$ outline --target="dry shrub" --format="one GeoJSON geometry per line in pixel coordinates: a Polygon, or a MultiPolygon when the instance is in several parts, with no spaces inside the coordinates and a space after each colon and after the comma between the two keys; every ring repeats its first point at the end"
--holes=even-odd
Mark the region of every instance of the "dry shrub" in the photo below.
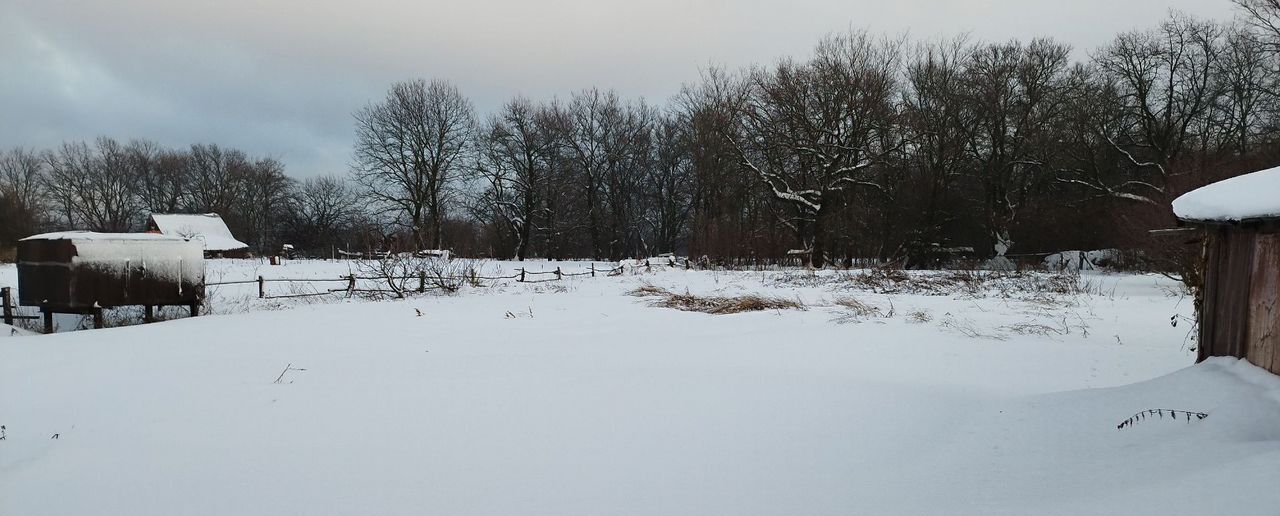
{"type": "Polygon", "coordinates": [[[844,311],[839,313],[833,320],[838,323],[852,323],[860,322],[867,318],[874,317],[892,317],[892,308],[888,314],[876,306],[859,300],[853,297],[846,296],[835,299],[834,304],[844,309],[844,311]]]}
{"type": "Polygon", "coordinates": [[[543,283],[534,285],[531,290],[536,293],[567,293],[574,289],[571,286],[559,283],[551,282],[553,283],[543,283]]]}
{"type": "Polygon", "coordinates": [[[483,269],[483,261],[418,256],[412,253],[391,253],[378,260],[369,260],[357,262],[357,267],[361,276],[375,282],[380,288],[365,293],[367,297],[379,298],[389,296],[402,299],[420,290],[434,290],[446,293],[455,293],[465,285],[479,286],[478,272],[483,269]]]}
{"type": "Polygon", "coordinates": [[[805,306],[796,300],[757,295],[725,296],[700,296],[688,293],[675,293],[665,289],[651,285],[644,285],[628,292],[629,295],[640,297],[654,297],[659,298],[651,302],[652,306],[671,308],[684,311],[691,311],[717,315],[722,315],[753,311],[792,309],[804,310],[805,306]]]}
{"type": "Polygon", "coordinates": [[[916,311],[909,312],[906,317],[908,322],[917,324],[926,323],[932,321],[932,316],[927,310],[914,310],[916,311]]]}

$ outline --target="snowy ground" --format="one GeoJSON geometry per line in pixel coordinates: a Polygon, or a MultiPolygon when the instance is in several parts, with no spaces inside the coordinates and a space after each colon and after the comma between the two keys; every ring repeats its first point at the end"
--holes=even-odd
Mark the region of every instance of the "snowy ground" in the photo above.
{"type": "MultiPolygon", "coordinates": [[[[1153,276],[1086,274],[1087,294],[1030,294],[995,285],[938,295],[854,289],[833,274],[640,270],[623,275],[534,284],[505,283],[401,301],[259,302],[254,284],[213,294],[216,315],[141,326],[0,339],[0,514],[492,514],[1274,514],[1280,495],[1280,379],[1239,361],[1217,360],[1196,366],[1187,336],[1190,304],[1169,281],[1153,276]],[[800,300],[808,308],[717,316],[659,308],[625,293],[643,284],[700,294],[756,293],[800,300]],[[1121,431],[1115,425],[1143,409],[1208,412],[1202,421],[1147,420],[1121,431]],[[880,312],[856,317],[837,302],[852,297],[880,312]]],[[[339,276],[342,262],[297,262],[281,267],[215,261],[209,278],[339,276]]],[[[523,265],[533,269],[585,270],[584,263],[523,265]]],[[[0,285],[12,281],[12,266],[0,269],[0,285]]],[[[510,272],[521,264],[489,264],[510,272]]]]}

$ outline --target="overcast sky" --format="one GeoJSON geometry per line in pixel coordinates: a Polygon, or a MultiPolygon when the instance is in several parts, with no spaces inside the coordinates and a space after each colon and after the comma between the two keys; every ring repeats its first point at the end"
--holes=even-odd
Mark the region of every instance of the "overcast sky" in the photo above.
{"type": "Polygon", "coordinates": [[[1233,15],[1230,0],[492,0],[414,1],[118,0],[112,1],[0,0],[0,149],[18,146],[49,148],[63,141],[106,135],[125,140],[141,136],[174,147],[204,141],[240,148],[255,156],[277,156],[295,176],[346,172],[352,137],[351,112],[384,94],[390,82],[410,78],[447,78],[458,84],[484,114],[516,93],[542,100],[591,86],[616,89],[621,95],[663,102],[710,63],[732,66],[770,62],[783,55],[804,56],[821,35],[853,27],[894,34],[908,32],[917,39],[968,32],[984,41],[1050,36],[1074,46],[1080,57],[1118,32],[1155,25],[1171,9],[1224,20],[1233,15]]]}

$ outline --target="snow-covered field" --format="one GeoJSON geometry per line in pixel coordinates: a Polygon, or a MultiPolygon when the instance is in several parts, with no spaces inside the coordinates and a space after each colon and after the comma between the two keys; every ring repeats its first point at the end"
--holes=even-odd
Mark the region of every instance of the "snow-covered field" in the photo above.
{"type": "MultiPolygon", "coordinates": [[[[769,514],[1275,514],[1280,496],[1280,379],[1237,360],[1215,360],[1192,367],[1191,304],[1169,280],[1153,276],[1085,274],[1083,293],[1034,292],[999,281],[938,292],[859,286],[836,273],[686,271],[661,269],[533,284],[507,282],[399,301],[343,299],[258,300],[254,284],[211,290],[213,315],[140,326],[0,339],[0,515],[303,514],[769,514]],[[714,315],[657,307],[626,292],[645,285],[702,295],[760,294],[800,301],[807,308],[714,315]],[[1147,408],[1207,412],[1203,420],[1148,419],[1120,431],[1118,423],[1147,408]]],[[[255,261],[212,261],[209,281],[270,277],[333,277],[348,274],[345,262],[293,262],[275,268],[255,261]]],[[[585,270],[588,263],[488,263],[491,270],[585,270]]],[[[0,284],[13,284],[13,266],[0,267],[0,284]]]]}

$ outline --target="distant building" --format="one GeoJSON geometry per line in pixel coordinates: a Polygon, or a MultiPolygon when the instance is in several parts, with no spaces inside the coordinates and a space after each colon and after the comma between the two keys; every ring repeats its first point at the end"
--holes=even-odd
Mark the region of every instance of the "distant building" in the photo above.
{"type": "Polygon", "coordinates": [[[248,245],[236,239],[220,216],[214,212],[206,214],[153,214],[147,219],[147,232],[194,239],[203,242],[205,258],[240,258],[247,257],[249,253],[248,245]]]}
{"type": "Polygon", "coordinates": [[[1213,356],[1232,356],[1246,359],[1255,365],[1280,375],[1280,167],[1227,179],[1190,192],[1173,201],[1173,209],[1182,224],[1201,228],[1204,235],[1202,307],[1199,311],[1199,333],[1198,354],[1200,360],[1213,356]]]}

